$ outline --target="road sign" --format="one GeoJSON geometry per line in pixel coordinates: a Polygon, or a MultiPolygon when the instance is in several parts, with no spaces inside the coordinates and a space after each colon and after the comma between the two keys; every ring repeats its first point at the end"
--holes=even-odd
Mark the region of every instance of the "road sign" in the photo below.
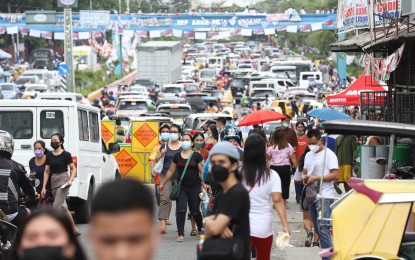
{"type": "Polygon", "coordinates": [[[128,150],[122,149],[119,154],[115,157],[118,164],[120,170],[120,174],[123,176],[127,175],[132,169],[136,166],[137,162],[129,152],[126,151],[128,150]]]}
{"type": "Polygon", "coordinates": [[[158,140],[158,122],[138,122],[133,122],[132,134],[133,132],[132,145],[132,152],[151,152],[152,149],[155,144],[157,144],[158,140]]]}
{"type": "Polygon", "coordinates": [[[64,63],[60,63],[60,65],[58,67],[58,71],[60,75],[66,75],[68,72],[68,66],[64,63]]]}
{"type": "Polygon", "coordinates": [[[114,131],[115,133],[115,121],[101,121],[101,132],[102,138],[104,141],[108,149],[108,144],[112,142],[114,142],[115,138],[114,131]]]}

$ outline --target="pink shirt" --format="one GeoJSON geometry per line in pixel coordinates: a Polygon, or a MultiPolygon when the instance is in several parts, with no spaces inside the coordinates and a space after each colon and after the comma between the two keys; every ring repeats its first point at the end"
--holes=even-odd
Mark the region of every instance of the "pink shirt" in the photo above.
{"type": "Polygon", "coordinates": [[[290,165],[290,155],[294,154],[295,152],[293,147],[288,143],[288,145],[286,148],[279,150],[278,147],[277,147],[273,145],[267,148],[267,154],[272,157],[270,163],[270,165],[277,166],[290,165]]]}

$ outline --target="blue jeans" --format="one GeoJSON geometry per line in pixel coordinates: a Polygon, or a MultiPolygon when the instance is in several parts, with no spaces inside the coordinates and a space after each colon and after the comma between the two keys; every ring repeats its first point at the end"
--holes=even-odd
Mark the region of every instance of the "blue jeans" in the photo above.
{"type": "MultiPolygon", "coordinates": [[[[332,247],[332,243],[330,231],[330,222],[323,220],[318,220],[318,214],[321,207],[320,204],[320,200],[318,200],[314,202],[315,203],[309,205],[308,208],[313,222],[314,228],[320,239],[320,247],[323,249],[331,248],[332,247]]],[[[331,213],[332,211],[330,205],[335,201],[331,199],[326,199],[324,203],[323,216],[323,218],[329,218],[331,217],[331,213]]],[[[329,260],[330,258],[325,257],[327,258],[323,258],[323,260],[329,260]]]]}

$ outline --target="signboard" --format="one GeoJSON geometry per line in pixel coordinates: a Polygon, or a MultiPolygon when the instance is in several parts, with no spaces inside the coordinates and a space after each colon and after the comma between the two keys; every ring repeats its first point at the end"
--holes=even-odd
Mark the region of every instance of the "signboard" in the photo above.
{"type": "Polygon", "coordinates": [[[36,25],[34,24],[43,25],[48,25],[46,24],[56,25],[56,11],[27,11],[25,12],[26,20],[26,24],[31,25],[36,25]]]}
{"type": "MultiPolygon", "coordinates": [[[[337,25],[338,33],[343,33],[351,30],[360,29],[365,29],[369,28],[369,10],[368,1],[354,0],[339,0],[338,2],[337,25]]],[[[373,12],[374,10],[375,27],[381,27],[384,23],[387,27],[391,21],[390,17],[396,19],[401,17],[401,0],[387,0],[380,3],[374,3],[373,12]]]]}
{"type": "Polygon", "coordinates": [[[110,20],[110,11],[100,10],[99,11],[93,10],[80,10],[79,17],[79,21],[82,26],[90,26],[105,25],[109,25],[111,21],[110,20]]]}
{"type": "Polygon", "coordinates": [[[101,121],[101,131],[102,139],[103,139],[106,146],[108,149],[108,144],[114,142],[115,140],[115,121],[101,121]]]}
{"type": "Polygon", "coordinates": [[[148,159],[149,153],[135,153],[131,151],[131,144],[120,144],[121,149],[119,153],[113,154],[118,164],[121,176],[135,179],[142,182],[150,183],[151,181],[150,165],[148,159]]]}
{"type": "Polygon", "coordinates": [[[158,141],[158,130],[159,122],[141,122],[133,121],[132,133],[132,152],[139,152],[137,153],[146,152],[151,152],[152,148],[158,141]]]}
{"type": "Polygon", "coordinates": [[[60,63],[58,67],[58,73],[61,75],[66,75],[68,72],[68,66],[64,63],[60,63]]]}
{"type": "Polygon", "coordinates": [[[68,8],[77,8],[78,6],[78,0],[58,0],[57,3],[57,7],[63,8],[61,7],[68,8]]]}

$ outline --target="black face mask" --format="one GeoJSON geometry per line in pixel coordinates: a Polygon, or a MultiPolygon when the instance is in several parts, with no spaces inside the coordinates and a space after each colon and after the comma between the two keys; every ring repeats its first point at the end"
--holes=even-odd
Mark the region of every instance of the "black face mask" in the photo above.
{"type": "Polygon", "coordinates": [[[51,142],[51,147],[55,150],[59,148],[60,146],[59,142],[51,142]]]}
{"type": "Polygon", "coordinates": [[[63,252],[63,248],[61,247],[50,247],[47,246],[43,247],[38,247],[24,250],[21,259],[24,260],[41,260],[45,259],[52,260],[62,260],[64,259],[63,252]]]}
{"type": "Polygon", "coordinates": [[[212,174],[214,179],[218,182],[222,182],[226,180],[229,176],[229,170],[226,168],[220,165],[215,165],[213,166],[212,167],[212,174]]]}

